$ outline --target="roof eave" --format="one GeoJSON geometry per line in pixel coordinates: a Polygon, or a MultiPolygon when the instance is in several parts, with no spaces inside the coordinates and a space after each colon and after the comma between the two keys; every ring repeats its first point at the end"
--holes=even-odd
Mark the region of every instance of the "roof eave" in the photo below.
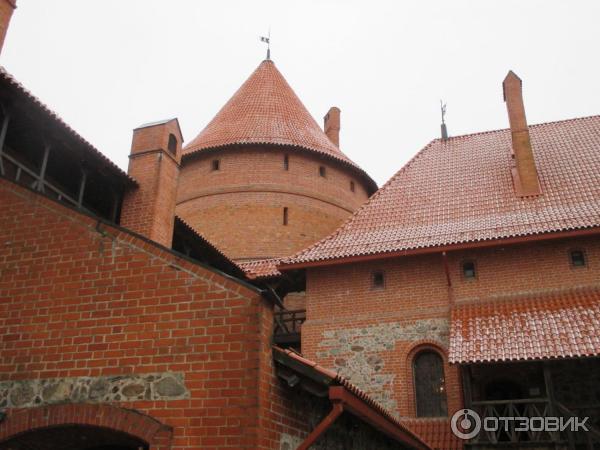
{"type": "Polygon", "coordinates": [[[299,269],[346,264],[407,256],[437,253],[453,251],[476,248],[481,248],[541,241],[574,237],[595,235],[600,234],[600,226],[563,231],[550,232],[505,238],[492,239],[481,241],[466,242],[439,246],[423,247],[396,251],[384,252],[360,255],[352,255],[343,257],[292,263],[281,263],[276,268],[281,272],[299,269]]]}

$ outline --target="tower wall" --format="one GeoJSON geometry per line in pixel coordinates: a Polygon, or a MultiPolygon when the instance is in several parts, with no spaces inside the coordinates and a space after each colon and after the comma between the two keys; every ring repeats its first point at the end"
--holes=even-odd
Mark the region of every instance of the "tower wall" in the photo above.
{"type": "Polygon", "coordinates": [[[184,161],[180,178],[176,213],[234,259],[250,259],[288,256],[333,232],[342,222],[368,198],[367,185],[350,169],[346,169],[330,160],[294,148],[253,146],[246,148],[237,147],[219,151],[205,152],[184,161]],[[321,176],[321,166],[326,172],[321,176]],[[287,213],[287,225],[284,217],[287,213]]]}

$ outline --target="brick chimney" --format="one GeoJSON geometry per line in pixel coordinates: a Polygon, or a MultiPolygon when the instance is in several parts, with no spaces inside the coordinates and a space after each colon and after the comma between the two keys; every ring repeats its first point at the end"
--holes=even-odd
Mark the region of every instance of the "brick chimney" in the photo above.
{"type": "Polygon", "coordinates": [[[340,109],[334,106],[329,109],[328,113],[324,116],[324,133],[328,136],[329,140],[339,147],[340,118],[340,109]]]}
{"type": "Polygon", "coordinates": [[[128,174],[134,178],[139,184],[138,188],[130,191],[124,196],[121,217],[121,225],[150,239],[166,247],[171,248],[173,233],[177,189],[181,158],[181,148],[183,139],[177,119],[172,119],[140,126],[133,131],[132,145],[129,162],[128,174]]]}
{"type": "Polygon", "coordinates": [[[16,9],[16,0],[0,0],[0,52],[1,52],[4,42],[9,25],[14,9],[16,9]]]}
{"type": "Polygon", "coordinates": [[[531,144],[529,131],[526,119],[522,93],[522,81],[514,72],[509,71],[503,82],[503,87],[504,99],[506,103],[508,112],[511,131],[512,145],[512,153],[514,164],[512,171],[514,186],[516,194],[521,197],[533,196],[541,194],[541,190],[536,166],[531,144]]]}

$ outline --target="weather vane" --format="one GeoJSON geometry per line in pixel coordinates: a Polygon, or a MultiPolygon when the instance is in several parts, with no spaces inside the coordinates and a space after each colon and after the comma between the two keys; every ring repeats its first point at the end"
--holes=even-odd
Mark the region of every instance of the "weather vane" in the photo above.
{"type": "Polygon", "coordinates": [[[445,118],[447,106],[442,100],[440,100],[441,116],[442,120],[442,124],[445,124],[445,118]]]}
{"type": "Polygon", "coordinates": [[[269,27],[268,35],[267,37],[261,36],[260,37],[260,41],[263,42],[267,43],[267,55],[266,59],[269,60],[270,60],[270,29],[269,27]]]}
{"type": "Polygon", "coordinates": [[[447,128],[445,122],[446,109],[447,107],[445,103],[441,100],[440,101],[441,117],[442,121],[441,126],[441,136],[443,140],[447,140],[448,139],[448,135],[447,128]]]}

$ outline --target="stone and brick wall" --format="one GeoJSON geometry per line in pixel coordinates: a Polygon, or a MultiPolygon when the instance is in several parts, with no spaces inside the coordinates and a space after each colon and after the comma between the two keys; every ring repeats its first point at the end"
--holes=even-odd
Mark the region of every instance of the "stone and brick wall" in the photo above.
{"type": "MultiPolygon", "coordinates": [[[[113,228],[8,181],[0,180],[0,201],[3,205],[0,226],[0,401],[8,413],[7,423],[11,423],[11,417],[30,410],[58,407],[62,404],[100,406],[108,404],[141,412],[173,428],[172,449],[257,447],[259,439],[258,423],[266,417],[264,399],[259,396],[258,379],[273,377],[272,373],[260,374],[261,370],[270,370],[263,356],[270,347],[270,334],[259,331],[272,321],[272,307],[252,288],[195,264],[121,229],[113,228]]],[[[273,436],[268,442],[279,442],[280,427],[272,426],[273,436]]],[[[272,422],[285,423],[286,417],[280,413],[272,422]]],[[[0,437],[8,435],[0,424],[0,437]]]]}
{"type": "Polygon", "coordinates": [[[446,363],[451,302],[487,301],[512,295],[582,286],[597,285],[600,278],[600,239],[589,237],[548,241],[536,243],[451,252],[446,256],[451,287],[448,283],[442,254],[434,254],[307,269],[307,320],[302,327],[302,350],[306,356],[324,366],[337,370],[386,406],[402,416],[415,416],[412,360],[421,349],[432,349],[439,352],[444,359],[449,413],[461,407],[462,395],[457,367],[446,363]],[[569,250],[582,249],[587,257],[587,267],[574,267],[570,264],[569,250]],[[476,263],[476,279],[464,279],[461,265],[468,260],[476,263]],[[385,276],[385,286],[381,288],[372,287],[372,273],[382,271],[385,276]]]}
{"type": "Polygon", "coordinates": [[[366,187],[354,172],[308,152],[295,149],[250,147],[223,150],[199,155],[184,161],[179,182],[177,213],[233,259],[247,259],[288,256],[324,237],[332,231],[368,198],[366,187]],[[283,210],[288,207],[288,224],[283,225],[283,210]],[[212,170],[212,161],[219,159],[219,170],[212,170]],[[326,177],[319,175],[319,166],[326,167],[326,177]],[[288,171],[284,167],[284,155],[288,155],[288,171]],[[350,187],[350,182],[354,182],[354,193],[350,187]]]}

